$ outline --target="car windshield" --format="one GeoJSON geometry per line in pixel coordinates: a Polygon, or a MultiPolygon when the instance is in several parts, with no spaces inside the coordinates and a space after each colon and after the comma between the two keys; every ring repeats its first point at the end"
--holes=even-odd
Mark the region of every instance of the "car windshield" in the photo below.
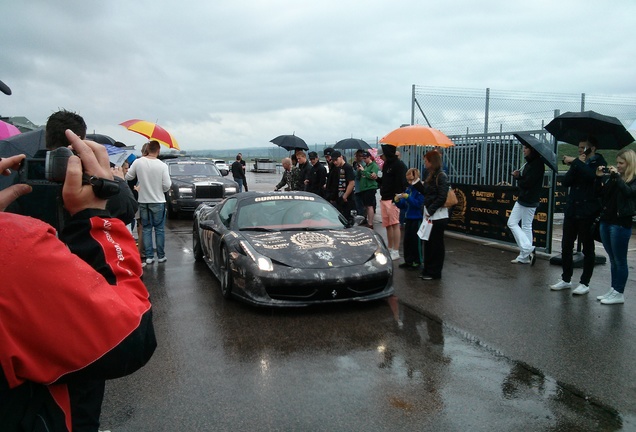
{"type": "Polygon", "coordinates": [[[308,196],[300,196],[280,197],[268,196],[259,198],[241,205],[237,214],[237,229],[242,230],[301,230],[343,229],[345,226],[339,212],[330,204],[322,200],[308,196]]]}
{"type": "Polygon", "coordinates": [[[175,164],[170,164],[170,168],[169,172],[171,176],[221,176],[220,172],[218,170],[214,164],[208,163],[179,163],[175,164]]]}

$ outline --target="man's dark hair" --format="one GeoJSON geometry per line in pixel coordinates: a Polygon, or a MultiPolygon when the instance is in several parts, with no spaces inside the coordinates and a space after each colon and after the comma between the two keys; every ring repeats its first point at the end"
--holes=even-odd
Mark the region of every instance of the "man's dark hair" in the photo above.
{"type": "Polygon", "coordinates": [[[63,109],[52,114],[47,120],[45,133],[46,147],[49,150],[53,150],[60,147],[67,147],[69,143],[65,135],[65,130],[70,129],[71,130],[82,139],[85,139],[87,130],[87,126],[84,120],[79,114],[63,109]]]}
{"type": "Polygon", "coordinates": [[[147,148],[149,153],[156,153],[160,151],[160,144],[159,142],[155,140],[152,140],[148,142],[148,146],[147,148]]]}
{"type": "Polygon", "coordinates": [[[598,149],[598,140],[595,136],[591,135],[590,135],[585,138],[585,140],[590,146],[596,148],[594,149],[598,149]]]}

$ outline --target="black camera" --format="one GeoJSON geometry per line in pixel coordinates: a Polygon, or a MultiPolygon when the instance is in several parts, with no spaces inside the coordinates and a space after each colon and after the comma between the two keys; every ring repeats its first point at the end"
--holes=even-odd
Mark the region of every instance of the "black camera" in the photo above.
{"type": "Polygon", "coordinates": [[[27,158],[23,160],[18,172],[19,180],[22,183],[26,183],[31,185],[40,184],[63,183],[66,175],[68,160],[73,153],[69,148],[61,147],[47,152],[45,158],[27,158]]]}
{"type": "Polygon", "coordinates": [[[602,172],[605,174],[610,174],[610,172],[611,172],[609,167],[604,167],[603,169],[602,167],[602,172]]]}

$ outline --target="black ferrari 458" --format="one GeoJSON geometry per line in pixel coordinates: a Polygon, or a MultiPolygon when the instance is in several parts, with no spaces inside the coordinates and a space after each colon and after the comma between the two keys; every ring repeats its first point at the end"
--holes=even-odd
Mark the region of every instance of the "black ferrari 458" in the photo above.
{"type": "Polygon", "coordinates": [[[305,306],[317,303],[372,300],[387,297],[393,293],[393,265],[388,251],[382,238],[368,227],[349,226],[347,221],[329,202],[314,194],[303,192],[244,192],[230,197],[215,206],[201,205],[195,210],[193,229],[193,249],[195,259],[204,261],[220,281],[223,296],[237,298],[255,305],[268,306],[305,306]]]}

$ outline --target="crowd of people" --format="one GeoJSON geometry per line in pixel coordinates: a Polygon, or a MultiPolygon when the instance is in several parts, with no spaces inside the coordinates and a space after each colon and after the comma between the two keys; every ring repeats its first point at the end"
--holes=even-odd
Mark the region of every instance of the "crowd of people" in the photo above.
{"type": "Polygon", "coordinates": [[[323,166],[316,152],[308,152],[310,166],[305,165],[307,157],[302,149],[290,157],[282,160],[283,172],[280,182],[275,186],[275,190],[310,191],[330,201],[351,224],[356,214],[364,217],[361,225],[372,229],[377,209],[377,195],[379,191],[381,222],[387,233],[387,244],[392,260],[400,260],[399,250],[404,230],[404,261],[399,268],[422,269],[421,278],[425,280],[441,279],[444,260],[444,232],[449,220],[449,209],[444,206],[449,188],[448,178],[442,167],[442,157],[440,151],[434,150],[424,154],[425,175],[422,180],[419,170],[407,168],[400,158],[400,154],[394,145],[382,144],[376,156],[382,159],[382,170],[370,151],[356,150],[352,164],[348,163],[341,152],[327,147],[323,153],[329,169],[323,166]],[[432,224],[432,231],[422,246],[418,231],[424,218],[432,224]]]}
{"type": "MultiPolygon", "coordinates": [[[[576,297],[590,293],[590,284],[596,262],[595,241],[601,241],[610,261],[611,278],[609,290],[595,298],[605,305],[624,304],[624,291],[628,275],[627,254],[629,241],[632,231],[632,219],[636,212],[636,152],[629,149],[621,150],[616,157],[616,166],[609,166],[603,156],[598,153],[598,141],[593,135],[578,142],[578,157],[564,156],[563,163],[569,167],[561,182],[569,189],[564,213],[561,258],[562,274],[560,279],[549,287],[554,291],[573,289],[572,279],[574,272],[574,250],[577,239],[582,247],[583,259],[583,268],[578,285],[571,291],[576,297]]],[[[524,154],[526,162],[522,168],[513,172],[519,190],[518,197],[509,217],[508,225],[519,248],[519,254],[511,263],[534,265],[536,257],[533,245],[532,222],[539,200],[545,166],[539,155],[532,147],[524,145],[524,154]]]]}
{"type": "MultiPolygon", "coordinates": [[[[435,280],[442,278],[445,254],[444,235],[450,215],[446,202],[450,187],[441,151],[432,149],[423,155],[424,173],[401,162],[396,146],[382,144],[377,154],[383,161],[381,170],[370,152],[358,149],[350,166],[340,151],[327,147],[324,152],[328,173],[315,152],[309,152],[310,166],[307,170],[305,151],[299,151],[291,158],[283,159],[283,175],[275,189],[310,191],[327,199],[350,221],[355,213],[364,216],[363,226],[372,228],[377,205],[376,196],[379,191],[382,225],[386,230],[387,245],[393,260],[400,260],[399,248],[402,242],[403,262],[397,267],[409,270],[421,270],[420,279],[435,280]],[[427,224],[431,225],[422,239],[422,227],[427,224]]],[[[619,304],[624,302],[624,291],[628,275],[627,248],[631,234],[632,218],[636,213],[636,152],[625,149],[618,154],[615,166],[610,166],[597,151],[598,143],[591,135],[578,144],[579,157],[564,156],[563,162],[569,166],[562,183],[569,188],[564,216],[561,257],[563,270],[561,279],[549,287],[555,291],[573,288],[573,295],[588,294],[595,263],[594,228],[609,257],[611,269],[611,286],[606,293],[596,297],[603,304],[619,304]],[[583,248],[583,269],[578,285],[574,288],[571,280],[574,272],[573,253],[577,238],[583,248]]],[[[523,154],[525,163],[511,174],[517,188],[516,199],[509,216],[507,225],[520,251],[511,263],[534,266],[536,259],[532,225],[542,192],[545,167],[543,158],[531,145],[523,144],[523,154]]]]}

